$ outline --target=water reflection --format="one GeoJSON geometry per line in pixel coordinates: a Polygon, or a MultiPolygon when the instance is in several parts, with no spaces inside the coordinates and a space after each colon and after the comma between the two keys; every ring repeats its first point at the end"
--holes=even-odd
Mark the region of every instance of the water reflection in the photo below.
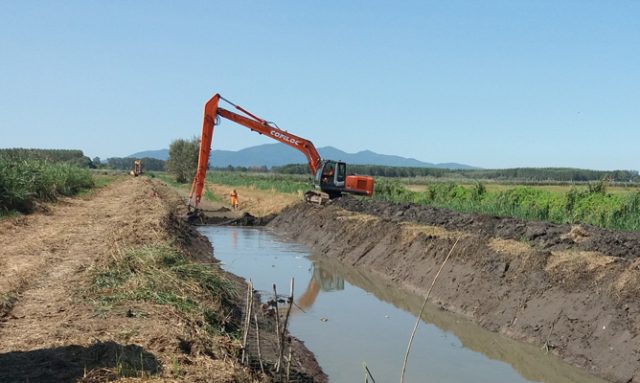
{"type": "MultiPolygon", "coordinates": [[[[307,257],[308,249],[301,245],[288,242],[266,230],[239,228],[208,227],[200,229],[215,245],[215,256],[222,261],[224,268],[254,282],[254,286],[267,298],[271,297],[271,285],[288,286],[292,276],[296,282],[296,304],[304,311],[298,311],[291,321],[291,329],[316,355],[318,360],[333,382],[351,382],[361,379],[362,362],[366,361],[373,370],[377,381],[397,381],[408,337],[422,302],[422,297],[401,290],[371,273],[367,273],[321,255],[307,257]]],[[[434,307],[428,307],[421,317],[424,323],[420,326],[409,363],[407,382],[528,382],[534,381],[567,383],[588,382],[601,382],[543,352],[539,348],[522,344],[484,330],[462,318],[434,307]]]]}
{"type": "MultiPolygon", "coordinates": [[[[479,352],[492,359],[507,362],[513,367],[525,378],[531,381],[569,383],[604,383],[604,381],[587,374],[581,370],[565,364],[554,356],[546,353],[536,347],[518,342],[483,329],[463,318],[432,305],[427,305],[421,316],[423,322],[432,324],[444,331],[450,332],[457,336],[464,348],[479,352]]],[[[344,289],[344,280],[350,284],[358,287],[374,295],[379,299],[390,303],[402,310],[409,312],[415,316],[420,312],[423,297],[401,290],[382,278],[347,265],[337,260],[317,255],[310,257],[314,266],[314,278],[330,285],[336,281],[340,281],[344,289]]]]}
{"type": "Polygon", "coordinates": [[[297,306],[304,311],[306,311],[312,307],[316,300],[320,291],[327,292],[344,290],[344,279],[331,271],[330,269],[324,269],[319,265],[314,264],[312,276],[305,291],[298,299],[297,306]]]}

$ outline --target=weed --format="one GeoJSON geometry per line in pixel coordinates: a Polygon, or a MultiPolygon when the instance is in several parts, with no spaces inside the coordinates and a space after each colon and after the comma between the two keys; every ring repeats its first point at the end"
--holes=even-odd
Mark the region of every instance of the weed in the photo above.
{"type": "Polygon", "coordinates": [[[17,297],[15,293],[4,293],[0,294],[0,319],[11,311],[14,305],[17,300],[17,297]]]}
{"type": "Polygon", "coordinates": [[[171,368],[173,376],[178,378],[182,377],[186,374],[185,373],[184,369],[181,364],[180,361],[174,358],[172,361],[171,368]]]}

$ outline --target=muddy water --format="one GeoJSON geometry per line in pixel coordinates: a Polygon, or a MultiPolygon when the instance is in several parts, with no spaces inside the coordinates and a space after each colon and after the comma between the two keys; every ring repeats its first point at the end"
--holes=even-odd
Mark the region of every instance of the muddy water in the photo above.
{"type": "MultiPolygon", "coordinates": [[[[290,278],[295,278],[295,299],[300,309],[295,310],[290,323],[291,332],[303,341],[314,354],[332,382],[346,382],[363,381],[363,362],[370,368],[377,382],[398,382],[406,345],[422,302],[421,298],[395,288],[379,278],[310,252],[305,246],[290,242],[266,229],[227,227],[203,227],[200,231],[209,238],[214,247],[214,256],[222,262],[225,269],[233,273],[252,280],[256,288],[267,294],[274,282],[284,294],[288,291],[290,278]]],[[[603,382],[561,362],[536,347],[521,344],[484,330],[464,319],[433,307],[427,307],[422,316],[409,361],[406,377],[406,382],[437,382],[442,383],[469,382],[603,382]]]]}

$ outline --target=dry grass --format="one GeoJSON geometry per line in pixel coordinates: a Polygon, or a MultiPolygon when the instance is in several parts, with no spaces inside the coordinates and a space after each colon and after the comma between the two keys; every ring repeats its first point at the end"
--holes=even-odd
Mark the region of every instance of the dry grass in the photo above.
{"type": "Polygon", "coordinates": [[[365,225],[380,221],[380,218],[369,214],[358,213],[347,211],[339,211],[336,215],[336,220],[344,222],[349,222],[349,223],[365,225]]]}
{"type": "Polygon", "coordinates": [[[275,191],[260,190],[253,187],[233,187],[225,185],[212,184],[208,184],[207,188],[220,198],[229,207],[229,194],[233,189],[237,190],[239,197],[239,209],[247,212],[255,216],[260,217],[278,213],[287,207],[303,200],[302,195],[280,193],[275,191]]]}
{"type": "Polygon", "coordinates": [[[548,259],[545,269],[548,272],[561,272],[567,275],[578,272],[582,273],[587,272],[591,272],[602,269],[602,268],[615,262],[615,258],[606,256],[599,252],[587,251],[581,251],[573,250],[571,251],[554,251],[548,259]]]}
{"type": "Polygon", "coordinates": [[[403,231],[403,233],[407,234],[410,239],[413,239],[419,235],[425,235],[431,237],[449,239],[463,238],[469,235],[458,231],[451,231],[438,226],[419,225],[408,223],[401,224],[403,231]]]}
{"type": "Polygon", "coordinates": [[[520,241],[504,239],[494,238],[489,241],[488,246],[494,251],[500,254],[511,256],[522,256],[532,251],[532,249],[530,245],[524,242],[520,241]]]}
{"type": "Polygon", "coordinates": [[[617,296],[637,297],[640,292],[640,258],[634,261],[629,263],[612,284],[612,292],[617,296]]]}
{"type": "Polygon", "coordinates": [[[233,303],[236,298],[234,287],[222,274],[219,270],[209,265],[190,261],[171,244],[161,244],[130,249],[123,257],[115,259],[108,265],[95,271],[88,298],[97,305],[98,310],[103,311],[140,301],[171,306],[191,323],[202,323],[205,330],[213,334],[228,333],[235,330],[238,313],[233,303]]]}

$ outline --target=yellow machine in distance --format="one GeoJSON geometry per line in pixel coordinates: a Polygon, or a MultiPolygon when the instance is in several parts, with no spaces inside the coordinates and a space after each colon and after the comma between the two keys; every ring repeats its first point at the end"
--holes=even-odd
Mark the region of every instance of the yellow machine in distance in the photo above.
{"type": "Polygon", "coordinates": [[[141,160],[135,160],[133,164],[133,170],[130,171],[130,175],[136,177],[142,174],[142,165],[141,160]]]}

